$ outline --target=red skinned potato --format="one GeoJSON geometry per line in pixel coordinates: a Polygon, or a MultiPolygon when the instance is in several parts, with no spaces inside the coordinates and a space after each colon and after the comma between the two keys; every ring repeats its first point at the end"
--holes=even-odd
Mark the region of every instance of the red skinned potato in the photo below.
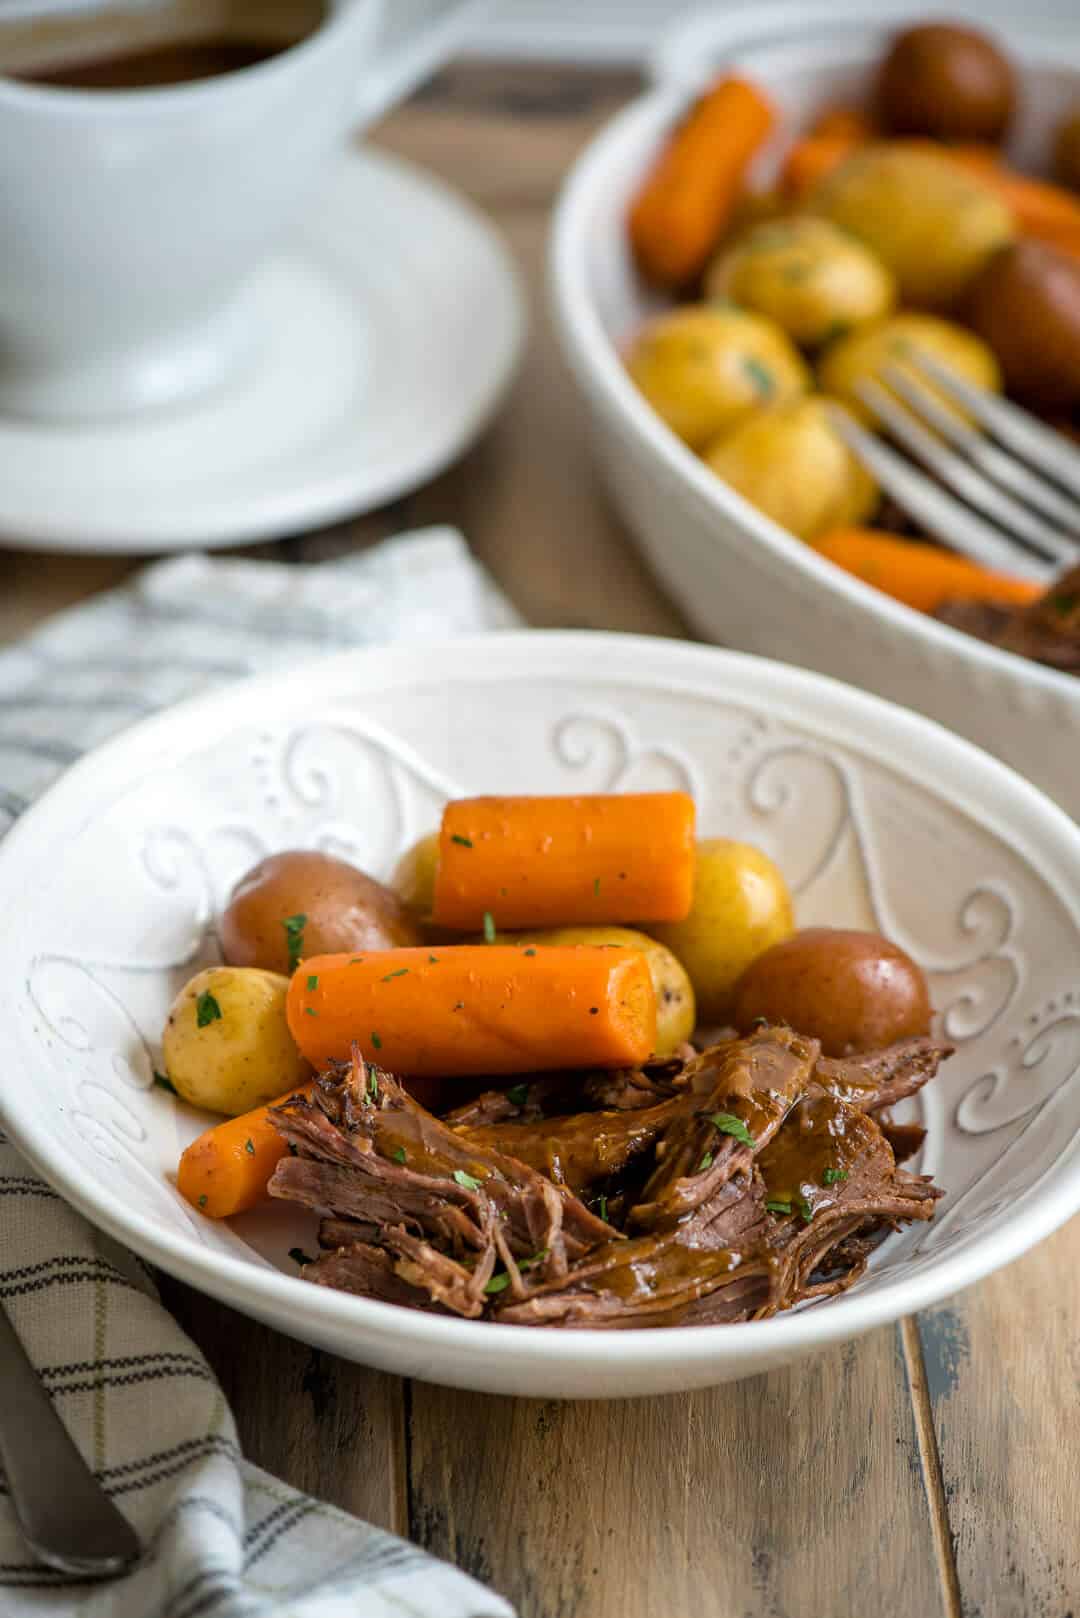
{"type": "Polygon", "coordinates": [[[878,935],[859,931],[811,927],[772,947],[750,964],[735,987],[734,1023],[745,1034],[760,1017],[772,1024],[784,1024],[821,1041],[824,1054],[837,1057],[883,1048],[899,1040],[929,1033],[932,1013],[926,979],[918,965],[898,947],[878,935]]]}
{"type": "Polygon", "coordinates": [[[350,951],[376,951],[420,944],[420,929],[398,894],[345,861],[314,850],[282,852],[264,859],[243,877],[234,890],[220,923],[221,940],[226,961],[231,965],[258,968],[289,975],[301,959],[314,955],[350,951]]]}
{"type": "Polygon", "coordinates": [[[896,134],[924,135],[944,141],[999,142],[1007,130],[1015,104],[1015,78],[1007,58],[990,38],[975,29],[943,23],[912,26],[896,37],[880,68],[877,89],[878,109],[888,130],[896,134]]]}
{"type": "Polygon", "coordinates": [[[1080,405],[1080,260],[1035,240],[1021,240],[993,255],[970,287],[964,311],[970,324],[993,351],[1001,367],[1009,391],[1025,403],[1041,409],[1069,411],[1080,405]]]}

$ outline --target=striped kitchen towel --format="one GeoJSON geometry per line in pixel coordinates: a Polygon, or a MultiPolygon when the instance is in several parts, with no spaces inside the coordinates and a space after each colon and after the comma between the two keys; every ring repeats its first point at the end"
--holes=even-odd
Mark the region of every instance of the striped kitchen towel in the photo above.
{"type": "MultiPolygon", "coordinates": [[[[228,1405],[206,1361],[159,1302],[146,1267],[93,1229],[40,1180],[0,1133],[0,1296],[76,1443],[140,1536],[143,1558],[127,1577],[107,1585],[81,1583],[38,1566],[19,1536],[5,1491],[0,1488],[0,1613],[5,1618],[467,1618],[513,1618],[501,1598],[407,1543],[289,1488],[243,1461],[228,1405]]],[[[387,543],[361,556],[309,566],[186,557],[154,565],[126,586],[54,618],[17,647],[0,654],[0,831],[79,754],[136,719],[211,685],[347,647],[511,626],[517,618],[452,529],[434,529],[387,543]]]]}

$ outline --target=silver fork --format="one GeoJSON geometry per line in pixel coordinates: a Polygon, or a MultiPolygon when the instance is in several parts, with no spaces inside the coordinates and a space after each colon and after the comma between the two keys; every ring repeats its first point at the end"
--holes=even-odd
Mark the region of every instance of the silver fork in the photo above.
{"type": "Polygon", "coordinates": [[[835,428],[861,462],[904,511],[937,539],[985,566],[1049,585],[1062,568],[1080,562],[1080,449],[1012,403],[977,388],[928,355],[914,351],[903,366],[887,365],[878,379],[861,382],[855,390],[895,442],[933,475],[929,477],[904,455],[839,409],[834,412],[835,428]],[[978,423],[957,416],[925,385],[929,379],[978,423]]]}

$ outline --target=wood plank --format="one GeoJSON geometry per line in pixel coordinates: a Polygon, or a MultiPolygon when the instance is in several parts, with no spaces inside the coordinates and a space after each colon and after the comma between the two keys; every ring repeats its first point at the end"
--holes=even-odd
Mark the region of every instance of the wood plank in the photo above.
{"type": "Polygon", "coordinates": [[[911,1613],[927,1618],[943,1613],[915,1434],[896,1333],[887,1330],[780,1372],[702,1393],[660,1399],[574,1404],[481,1397],[413,1384],[409,1420],[412,1537],[488,1581],[518,1605],[522,1618],[625,1618],[629,1614],[840,1618],[860,1613],[911,1613]]]}
{"type": "Polygon", "coordinates": [[[408,1534],[405,1483],[404,1386],[400,1379],[353,1364],[289,1339],[162,1275],[159,1280],[164,1302],[208,1358],[220,1380],[235,1417],[243,1452],[252,1462],[296,1487],[388,1530],[408,1534]]]}
{"type": "Polygon", "coordinates": [[[85,599],[101,590],[113,587],[131,572],[137,561],[126,557],[43,555],[0,550],[0,645],[30,632],[41,619],[85,599]]]}
{"type": "Polygon", "coordinates": [[[404,503],[410,522],[455,521],[530,624],[541,627],[588,627],[673,635],[688,633],[683,619],[633,548],[628,532],[607,504],[592,460],[584,408],[557,349],[547,314],[544,288],[547,223],[545,216],[525,210],[501,216],[501,224],[525,277],[533,325],[528,350],[517,384],[490,432],[465,461],[404,503]]]}
{"type": "Polygon", "coordinates": [[[1070,1618],[1080,1607],[1080,1509],[1077,1492],[1077,1436],[1080,1432],[1080,1219],[1076,1219],[1029,1255],[955,1299],[918,1317],[917,1327],[950,1524],[963,1618],[1070,1618]]]}
{"type": "Polygon", "coordinates": [[[374,135],[377,144],[446,177],[488,211],[499,214],[508,208],[548,210],[563,176],[587,139],[641,87],[641,75],[562,65],[540,68],[510,63],[465,62],[448,68],[406,105],[383,120],[374,135]]]}

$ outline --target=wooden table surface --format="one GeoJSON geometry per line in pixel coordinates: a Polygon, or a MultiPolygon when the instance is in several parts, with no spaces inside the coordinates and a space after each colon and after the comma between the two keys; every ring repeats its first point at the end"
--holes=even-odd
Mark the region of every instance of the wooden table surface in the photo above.
{"type": "MultiPolygon", "coordinates": [[[[456,1393],[366,1370],[297,1344],[169,1281],[166,1298],[218,1370],[250,1458],[288,1481],[417,1541],[498,1588],[526,1618],[700,1618],[1072,1618],[1080,1609],[1080,1220],[1026,1258],[951,1303],[786,1370],[711,1391],[656,1400],[568,1404],[456,1393]]],[[[532,296],[534,324],[526,364],[495,427],[460,465],[417,494],[360,521],[263,549],[294,558],[333,555],[427,520],[455,521],[531,623],[680,634],[686,629],[603,502],[590,463],[582,413],[552,341],[543,305],[543,261],[549,211],[560,178],[584,140],[635,88],[629,75],[488,65],[455,68],[379,129],[378,142],[440,174],[495,217],[518,260],[532,296]]],[[[124,575],[132,561],[28,557],[0,551],[0,640],[124,575]]]]}

